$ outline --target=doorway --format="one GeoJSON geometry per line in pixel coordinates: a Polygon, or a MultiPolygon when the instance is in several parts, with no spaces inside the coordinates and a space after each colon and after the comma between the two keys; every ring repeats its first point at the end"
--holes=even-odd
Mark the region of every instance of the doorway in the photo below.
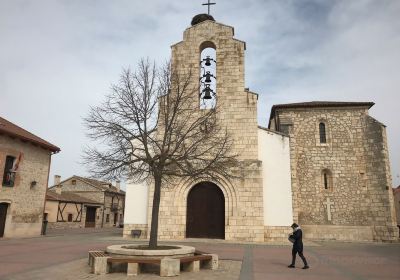
{"type": "Polygon", "coordinates": [[[8,208],[8,204],[6,203],[0,203],[0,238],[4,236],[5,227],[6,223],[7,212],[8,208]]]}
{"type": "Polygon", "coordinates": [[[96,207],[90,207],[88,206],[86,211],[85,228],[93,228],[95,227],[96,213],[96,207]]]}
{"type": "Polygon", "coordinates": [[[187,202],[187,212],[186,235],[187,238],[206,238],[225,239],[225,200],[224,195],[220,188],[216,184],[209,182],[202,182],[195,185],[189,192],[187,202]]]}

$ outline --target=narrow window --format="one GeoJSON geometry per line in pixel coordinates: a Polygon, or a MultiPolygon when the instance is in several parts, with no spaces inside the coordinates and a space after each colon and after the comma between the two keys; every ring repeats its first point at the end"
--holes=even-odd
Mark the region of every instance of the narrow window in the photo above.
{"type": "Polygon", "coordinates": [[[108,224],[109,220],[109,214],[106,214],[106,221],[108,224]]]}
{"type": "Polygon", "coordinates": [[[72,222],[73,219],[73,215],[72,214],[68,214],[68,222],[72,222]]]}
{"type": "Polygon", "coordinates": [[[6,158],[2,185],[5,186],[12,187],[14,186],[15,176],[15,172],[14,167],[16,158],[12,156],[7,156],[6,158]]]}
{"type": "Polygon", "coordinates": [[[367,183],[366,177],[364,172],[360,172],[360,182],[361,186],[365,188],[366,187],[366,183],[367,183]]]}
{"type": "Polygon", "coordinates": [[[320,142],[321,143],[326,143],[326,129],[325,124],[321,122],[319,125],[320,142]]]}
{"type": "Polygon", "coordinates": [[[324,187],[327,191],[328,187],[328,177],[327,173],[324,172],[323,176],[324,178],[324,187]]]}
{"type": "Polygon", "coordinates": [[[325,169],[323,170],[322,171],[322,186],[324,190],[332,190],[333,188],[333,182],[332,173],[329,169],[325,169]]]}

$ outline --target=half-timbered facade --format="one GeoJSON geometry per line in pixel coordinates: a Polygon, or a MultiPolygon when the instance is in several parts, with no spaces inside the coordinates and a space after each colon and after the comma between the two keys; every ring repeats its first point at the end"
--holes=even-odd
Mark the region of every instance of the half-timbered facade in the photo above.
{"type": "MultiPolygon", "coordinates": [[[[123,223],[125,199],[125,192],[120,189],[118,181],[115,186],[108,182],[77,176],[73,176],[65,180],[61,181],[60,176],[56,175],[54,180],[54,184],[47,193],[57,197],[57,193],[63,197],[61,209],[50,206],[54,217],[56,214],[56,223],[64,223],[65,226],[76,227],[94,227],[98,228],[105,227],[121,226],[123,223]],[[72,214],[72,218],[80,216],[80,222],[68,222],[68,214],[72,214]],[[60,221],[60,212],[62,212],[62,221],[60,221]],[[67,215],[67,221],[64,215],[67,215]],[[80,213],[81,206],[83,207],[80,213]],[[69,208],[70,213],[67,213],[69,208]]],[[[54,204],[53,200],[47,199],[47,203],[54,204]]],[[[58,228],[59,225],[52,225],[58,228]]],[[[48,220],[50,225],[50,220],[48,220]]]]}
{"type": "Polygon", "coordinates": [[[96,219],[96,212],[100,212],[102,204],[84,197],[75,194],[70,192],[60,192],[60,190],[48,190],[46,197],[46,204],[44,218],[48,223],[48,228],[72,228],[95,227],[96,219]]]}

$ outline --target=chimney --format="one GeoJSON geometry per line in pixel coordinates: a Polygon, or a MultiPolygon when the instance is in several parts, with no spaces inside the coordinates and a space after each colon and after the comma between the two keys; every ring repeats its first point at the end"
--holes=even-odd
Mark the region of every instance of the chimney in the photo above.
{"type": "Polygon", "coordinates": [[[54,175],[54,185],[59,185],[61,180],[61,176],[59,175],[54,175]]]}
{"type": "Polygon", "coordinates": [[[60,185],[58,185],[54,188],[56,193],[60,195],[61,195],[62,191],[62,185],[58,184],[60,185]]]}
{"type": "Polygon", "coordinates": [[[116,187],[118,192],[120,192],[120,181],[118,181],[120,180],[116,181],[116,187]]]}

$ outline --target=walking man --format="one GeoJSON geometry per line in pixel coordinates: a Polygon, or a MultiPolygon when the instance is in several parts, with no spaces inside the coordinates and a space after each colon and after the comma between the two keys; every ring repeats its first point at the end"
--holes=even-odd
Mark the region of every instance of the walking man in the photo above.
{"type": "Polygon", "coordinates": [[[307,263],[306,259],[303,254],[303,253],[302,230],[301,230],[300,226],[295,223],[294,222],[291,226],[293,230],[293,232],[289,237],[289,241],[293,242],[292,255],[292,263],[287,267],[291,268],[295,268],[296,253],[297,254],[298,253],[304,264],[303,270],[304,269],[308,269],[309,267],[307,263]]]}

